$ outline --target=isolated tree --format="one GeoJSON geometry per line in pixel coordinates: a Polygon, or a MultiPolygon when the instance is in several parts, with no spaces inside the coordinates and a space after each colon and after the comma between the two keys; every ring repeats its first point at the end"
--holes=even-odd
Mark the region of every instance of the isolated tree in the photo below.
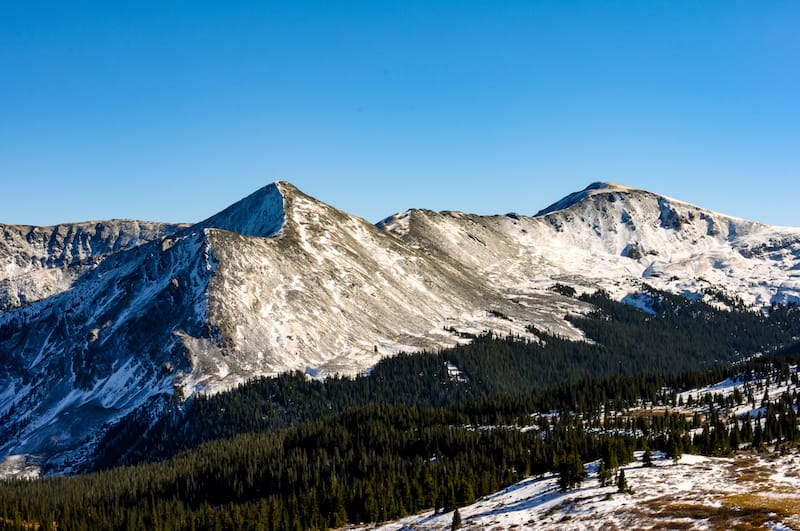
{"type": "Polygon", "coordinates": [[[653,462],[652,453],[648,446],[647,448],[646,446],[643,456],[643,466],[646,467],[651,467],[653,466],[653,462]]]}
{"type": "Polygon", "coordinates": [[[461,517],[459,512],[457,508],[456,508],[453,514],[453,518],[451,526],[451,531],[454,531],[458,529],[461,529],[462,525],[461,517]]]}
{"type": "Polygon", "coordinates": [[[624,470],[620,470],[618,476],[617,483],[618,491],[624,493],[629,491],[629,487],[626,479],[624,470]]]}
{"type": "Polygon", "coordinates": [[[612,477],[612,472],[606,467],[605,462],[601,460],[598,471],[598,479],[602,488],[609,485],[611,481],[612,477]]]}
{"type": "Polygon", "coordinates": [[[585,469],[582,460],[577,452],[574,451],[569,454],[562,453],[558,460],[558,483],[561,491],[569,490],[576,487],[582,482],[586,475],[585,469]]]}
{"type": "Polygon", "coordinates": [[[672,459],[674,464],[677,465],[682,455],[683,451],[683,446],[680,434],[676,431],[673,431],[670,435],[667,445],[666,456],[672,459]]]}

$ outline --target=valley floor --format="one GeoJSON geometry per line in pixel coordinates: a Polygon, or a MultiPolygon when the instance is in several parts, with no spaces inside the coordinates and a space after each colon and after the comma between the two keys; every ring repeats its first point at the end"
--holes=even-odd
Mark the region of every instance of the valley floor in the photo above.
{"type": "MultiPolygon", "coordinates": [[[[632,493],[619,493],[616,486],[601,487],[597,478],[598,462],[587,464],[587,478],[579,488],[566,492],[559,492],[556,475],[548,474],[541,478],[528,478],[497,493],[482,498],[472,505],[458,508],[465,530],[539,529],[584,530],[684,529],[689,530],[722,529],[760,529],[789,530],[800,529],[800,453],[794,452],[788,455],[743,453],[731,458],[712,458],[685,454],[677,464],[656,452],[653,467],[643,467],[641,451],[636,454],[636,461],[622,468],[632,493]]],[[[353,527],[349,529],[375,529],[383,531],[450,530],[454,512],[440,513],[427,512],[374,527],[353,527]]]]}

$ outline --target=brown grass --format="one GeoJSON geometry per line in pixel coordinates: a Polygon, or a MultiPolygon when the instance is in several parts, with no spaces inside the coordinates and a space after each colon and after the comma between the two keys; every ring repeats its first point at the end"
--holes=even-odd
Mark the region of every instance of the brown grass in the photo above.
{"type": "MultiPolygon", "coordinates": [[[[732,506],[713,507],[696,504],[671,504],[659,515],[660,519],[666,520],[664,529],[676,528],[676,520],[694,519],[695,523],[702,521],[704,527],[709,527],[713,529],[724,529],[742,531],[752,531],[758,529],[764,529],[764,526],[769,519],[769,512],[761,509],[755,510],[748,510],[732,506]]],[[[693,525],[688,525],[685,529],[693,528],[693,525]]]]}
{"type": "Polygon", "coordinates": [[[763,511],[767,513],[773,513],[785,517],[790,517],[800,515],[800,496],[796,495],[790,496],[785,496],[771,490],[769,493],[752,493],[738,494],[726,497],[722,501],[724,506],[735,507],[741,508],[744,511],[763,511]]]}
{"type": "Polygon", "coordinates": [[[742,459],[738,459],[731,463],[730,468],[731,472],[736,475],[736,482],[750,482],[758,484],[762,484],[768,481],[772,471],[760,461],[753,457],[747,457],[742,459]]]}
{"type": "Polygon", "coordinates": [[[743,531],[764,530],[767,521],[790,519],[786,524],[794,523],[791,518],[800,513],[800,498],[795,497],[769,498],[765,495],[742,494],[725,497],[721,506],[712,506],[696,503],[672,502],[666,497],[648,501],[644,506],[627,510],[626,515],[631,522],[642,526],[646,521],[648,529],[661,530],[689,530],[701,528],[721,529],[743,531]]]}

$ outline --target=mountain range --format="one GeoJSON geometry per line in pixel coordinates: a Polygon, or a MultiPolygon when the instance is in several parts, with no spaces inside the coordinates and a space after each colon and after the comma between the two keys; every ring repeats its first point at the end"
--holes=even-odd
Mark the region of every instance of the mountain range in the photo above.
{"type": "Polygon", "coordinates": [[[589,311],[588,304],[562,294],[564,288],[583,292],[604,289],[613,297],[648,311],[643,285],[695,298],[714,297],[718,304],[741,304],[757,308],[800,301],[800,229],[775,227],[720,214],[664,196],[609,183],[595,183],[529,216],[513,213],[486,217],[455,211],[408,210],[373,224],[312,198],[285,181],[266,186],[206,220],[190,225],[115,220],[44,227],[0,225],[0,459],[5,459],[5,475],[40,468],[68,473],[88,456],[103,429],[137,408],[165,400],[180,401],[199,393],[212,394],[259,376],[299,369],[311,377],[367,372],[381,358],[403,352],[452,346],[484,330],[536,339],[535,329],[580,341],[584,335],[564,317],[589,311]]]}

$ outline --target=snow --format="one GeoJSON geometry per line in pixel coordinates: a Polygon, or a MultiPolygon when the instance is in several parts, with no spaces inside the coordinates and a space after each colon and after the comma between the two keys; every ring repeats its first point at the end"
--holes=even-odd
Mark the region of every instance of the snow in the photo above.
{"type": "Polygon", "coordinates": [[[126,220],[111,220],[99,222],[95,221],[44,227],[5,225],[0,224],[0,233],[4,234],[0,241],[0,311],[11,309],[56,295],[70,289],[81,274],[95,266],[104,257],[124,249],[130,249],[181,229],[184,226],[126,220]]]}
{"type": "MultiPolygon", "coordinates": [[[[626,192],[632,189],[617,184],[605,182],[594,182],[583,190],[571,194],[551,205],[539,211],[535,216],[543,216],[550,213],[566,209],[582,201],[591,196],[599,193],[616,192],[626,192]]],[[[627,218],[623,218],[623,222],[627,222],[627,218]]]]}
{"type": "MultiPolygon", "coordinates": [[[[790,454],[741,452],[731,458],[718,458],[684,453],[676,464],[659,452],[653,452],[654,467],[644,467],[642,461],[643,452],[635,452],[635,461],[623,467],[627,481],[633,492],[625,494],[617,492],[616,486],[601,487],[597,476],[599,461],[584,464],[588,475],[579,488],[566,492],[558,491],[557,478],[554,474],[528,478],[458,509],[465,529],[493,529],[538,528],[570,530],[635,528],[728,529],[747,525],[751,517],[756,524],[767,516],[769,529],[800,529],[800,449],[794,449],[790,454]]],[[[436,514],[431,510],[422,513],[377,525],[349,527],[352,529],[374,529],[384,531],[415,530],[450,530],[453,513],[436,514]]],[[[728,379],[712,385],[683,392],[680,396],[700,398],[707,393],[729,395],[744,383],[736,379],[728,379]]],[[[788,389],[795,392],[796,387],[765,380],[753,380],[751,386],[763,385],[771,397],[776,397],[788,389]]],[[[694,409],[684,408],[683,412],[704,411],[699,405],[694,409]]],[[[497,426],[467,427],[486,431],[497,426]]]]}
{"type": "Polygon", "coordinates": [[[651,315],[657,314],[653,308],[654,299],[646,294],[638,293],[632,293],[624,296],[621,300],[622,303],[635,307],[642,311],[651,315]]]}
{"type": "Polygon", "coordinates": [[[16,479],[34,479],[40,476],[40,468],[36,461],[25,455],[8,455],[0,463],[0,478],[7,479],[15,478],[16,479]]]}
{"type": "MultiPolygon", "coordinates": [[[[776,496],[789,496],[795,503],[800,493],[800,478],[795,474],[780,483],[766,482],[744,472],[774,467],[783,470],[792,470],[800,460],[800,455],[775,458],[758,455],[743,455],[730,459],[684,455],[677,465],[655,452],[653,467],[643,468],[639,451],[636,462],[622,467],[632,493],[618,493],[616,486],[601,487],[597,478],[597,463],[587,463],[588,476],[579,488],[566,492],[559,491],[556,476],[548,474],[541,478],[527,478],[514,485],[459,509],[464,529],[556,528],[565,530],[680,527],[686,529],[731,528],[746,522],[748,517],[735,503],[740,497],[755,493],[765,499],[776,496]]],[[[428,512],[374,526],[352,526],[351,529],[374,529],[384,531],[415,530],[450,530],[453,512],[436,514],[428,512]]],[[[772,512],[770,518],[774,529],[796,529],[800,522],[800,514],[772,512]]]]}
{"type": "Polygon", "coordinates": [[[456,381],[462,382],[466,382],[467,380],[460,369],[450,361],[446,361],[445,363],[449,378],[456,381]]]}
{"type": "Polygon", "coordinates": [[[377,224],[378,228],[396,234],[401,237],[406,235],[408,233],[410,225],[410,211],[406,211],[388,217],[377,224]]]}
{"type": "Polygon", "coordinates": [[[264,237],[272,237],[278,234],[285,222],[285,215],[284,196],[280,190],[289,183],[276,182],[260,189],[217,214],[199,224],[201,227],[219,229],[247,236],[264,237]]]}

